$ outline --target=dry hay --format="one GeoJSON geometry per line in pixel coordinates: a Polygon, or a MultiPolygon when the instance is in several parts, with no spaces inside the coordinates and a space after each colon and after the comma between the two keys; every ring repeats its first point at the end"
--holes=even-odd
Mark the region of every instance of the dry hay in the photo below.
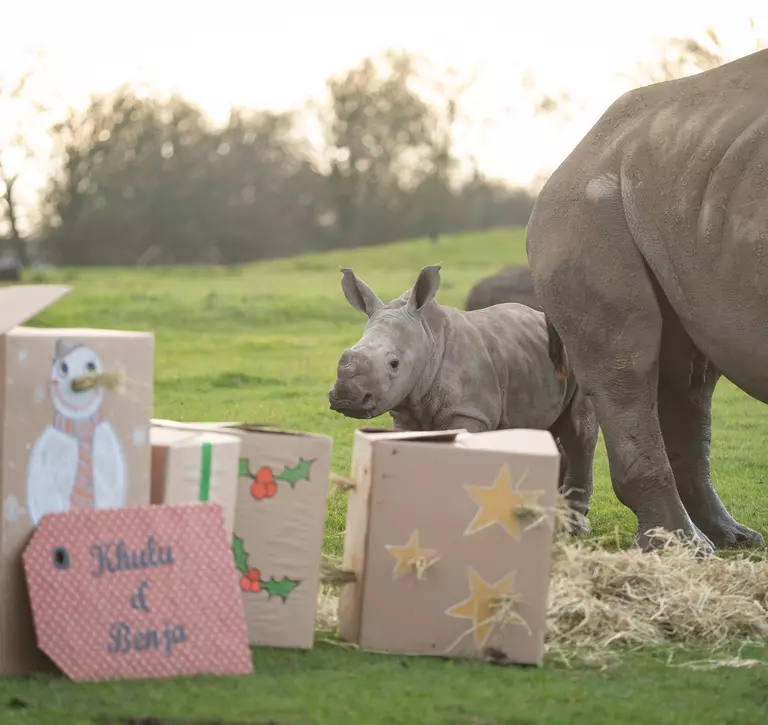
{"type": "MultiPolygon", "coordinates": [[[[745,667],[757,665],[762,662],[726,655],[735,643],[760,645],[768,641],[768,560],[756,561],[743,552],[727,558],[700,555],[691,542],[665,531],[654,532],[661,546],[656,550],[645,553],[637,549],[607,550],[598,539],[575,540],[563,532],[563,525],[571,515],[561,499],[557,512],[558,529],[553,554],[548,606],[546,650],[568,664],[572,661],[601,666],[620,659],[621,650],[657,645],[671,646],[675,649],[705,648],[713,654],[722,653],[721,659],[702,660],[677,666],[706,667],[745,667]]],[[[338,590],[337,586],[323,586],[319,600],[319,622],[324,629],[335,629],[337,622],[338,590]]]]}
{"type": "MultiPolygon", "coordinates": [[[[700,555],[692,542],[660,530],[653,533],[661,545],[657,550],[645,553],[637,549],[609,551],[599,546],[599,542],[556,542],[553,557],[547,617],[547,650],[566,659],[571,657],[602,662],[617,652],[608,650],[609,646],[640,647],[651,645],[674,645],[680,647],[704,647],[713,652],[723,651],[737,643],[762,644],[768,637],[768,561],[753,561],[743,554],[727,558],[700,555]]],[[[724,659],[719,666],[728,666],[724,659]]]]}

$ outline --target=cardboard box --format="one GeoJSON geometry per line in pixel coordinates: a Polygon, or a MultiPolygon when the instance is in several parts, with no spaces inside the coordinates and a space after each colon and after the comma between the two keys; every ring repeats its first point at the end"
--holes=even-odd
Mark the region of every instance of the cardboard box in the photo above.
{"type": "Polygon", "coordinates": [[[226,532],[231,539],[234,525],[241,441],[237,436],[211,431],[184,431],[152,426],[150,430],[150,441],[152,449],[151,470],[151,503],[174,505],[195,502],[212,502],[220,505],[223,512],[226,532]]]}
{"type": "Polygon", "coordinates": [[[354,489],[349,493],[343,569],[355,572],[355,583],[342,585],[339,606],[340,636],[366,650],[401,654],[498,658],[499,654],[514,662],[539,665],[542,661],[560,455],[550,432],[518,429],[477,434],[458,431],[412,433],[359,429],[354,438],[352,472],[354,489]]]}
{"type": "Polygon", "coordinates": [[[0,674],[24,674],[52,667],[36,646],[22,566],[21,554],[35,526],[46,513],[79,508],[106,508],[148,504],[150,496],[149,424],[153,399],[154,337],[151,333],[92,329],[60,329],[19,327],[69,292],[67,285],[19,285],[0,289],[0,402],[4,423],[1,435],[2,547],[0,558],[0,674]]]}
{"type": "Polygon", "coordinates": [[[239,436],[241,444],[238,491],[233,539],[233,553],[239,574],[250,645],[308,649],[313,647],[323,539],[333,440],[329,436],[280,430],[242,423],[186,423],[154,419],[152,425],[183,430],[213,430],[239,436]]]}

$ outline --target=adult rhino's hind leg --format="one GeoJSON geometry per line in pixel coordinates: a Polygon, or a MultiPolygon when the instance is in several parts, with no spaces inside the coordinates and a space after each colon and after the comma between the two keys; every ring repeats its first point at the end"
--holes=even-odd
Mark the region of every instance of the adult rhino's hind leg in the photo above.
{"type": "Polygon", "coordinates": [[[665,446],[675,477],[679,494],[693,522],[717,546],[721,548],[763,546],[764,542],[760,534],[737,522],[728,512],[713,487],[710,476],[711,409],[714,391],[720,374],[695,347],[668,304],[660,294],[664,319],[659,387],[659,412],[665,446]]]}
{"type": "Polygon", "coordinates": [[[571,366],[583,391],[589,395],[605,440],[614,491],[621,502],[636,514],[638,521],[638,544],[645,549],[659,542],[650,532],[658,527],[697,539],[706,550],[713,544],[695,527],[679,496],[670,462],[665,452],[657,407],[657,385],[663,320],[646,266],[626,225],[620,197],[593,202],[585,197],[578,199],[574,184],[567,176],[547,185],[540,195],[528,226],[527,243],[529,260],[534,273],[537,296],[564,343],[571,366]]]}

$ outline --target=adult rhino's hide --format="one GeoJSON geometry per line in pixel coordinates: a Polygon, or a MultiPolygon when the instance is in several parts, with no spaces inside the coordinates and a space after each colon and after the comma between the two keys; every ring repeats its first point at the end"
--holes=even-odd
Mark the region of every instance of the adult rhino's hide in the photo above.
{"type": "MultiPolygon", "coordinates": [[[[371,418],[390,412],[397,430],[440,430],[462,428],[475,432],[509,428],[529,428],[550,430],[559,443],[562,459],[560,486],[574,511],[586,517],[592,490],[592,464],[598,432],[592,407],[571,376],[555,379],[549,354],[545,314],[520,304],[508,303],[468,312],[440,305],[434,298],[440,283],[439,265],[422,268],[414,287],[387,305],[350,269],[343,269],[342,290],[351,305],[369,316],[362,338],[350,349],[344,351],[339,360],[337,378],[329,394],[330,408],[351,418],[371,418]]],[[[575,516],[572,532],[584,531],[586,522],[575,516]]]]}
{"type": "Polygon", "coordinates": [[[647,533],[652,527],[680,530],[705,546],[763,545],[762,536],[732,519],[712,486],[709,469],[711,404],[716,382],[722,373],[751,396],[768,403],[768,53],[768,49],[700,74],[634,90],[616,100],[544,185],[527,226],[527,248],[537,296],[554,328],[553,349],[562,340],[579,383],[591,397],[605,438],[615,493],[637,516],[639,541],[644,547],[657,542],[647,533]]]}
{"type": "Polygon", "coordinates": [[[503,268],[496,273],[480,280],[474,285],[468,294],[464,309],[469,311],[507,302],[515,302],[542,311],[536,299],[531,271],[527,266],[509,266],[503,268]]]}

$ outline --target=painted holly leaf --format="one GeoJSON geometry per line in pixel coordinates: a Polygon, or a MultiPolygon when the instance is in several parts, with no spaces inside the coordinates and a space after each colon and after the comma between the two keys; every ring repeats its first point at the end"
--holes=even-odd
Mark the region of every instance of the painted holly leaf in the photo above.
{"type": "Polygon", "coordinates": [[[245,551],[243,541],[243,539],[235,534],[233,534],[233,541],[232,548],[236,567],[238,571],[247,576],[249,571],[248,562],[248,555],[245,551]]]}
{"type": "Polygon", "coordinates": [[[238,476],[251,478],[253,477],[250,471],[249,462],[248,458],[239,458],[238,467],[238,476]]]}
{"type": "Polygon", "coordinates": [[[314,463],[315,459],[306,460],[306,459],[300,458],[298,464],[294,467],[286,467],[280,475],[275,476],[275,480],[287,481],[293,488],[299,480],[309,480],[310,467],[314,463]]]}
{"type": "Polygon", "coordinates": [[[296,580],[285,577],[278,582],[273,576],[267,581],[262,581],[261,589],[268,593],[269,599],[273,596],[280,596],[284,604],[290,592],[300,584],[300,580],[296,580]]]}

